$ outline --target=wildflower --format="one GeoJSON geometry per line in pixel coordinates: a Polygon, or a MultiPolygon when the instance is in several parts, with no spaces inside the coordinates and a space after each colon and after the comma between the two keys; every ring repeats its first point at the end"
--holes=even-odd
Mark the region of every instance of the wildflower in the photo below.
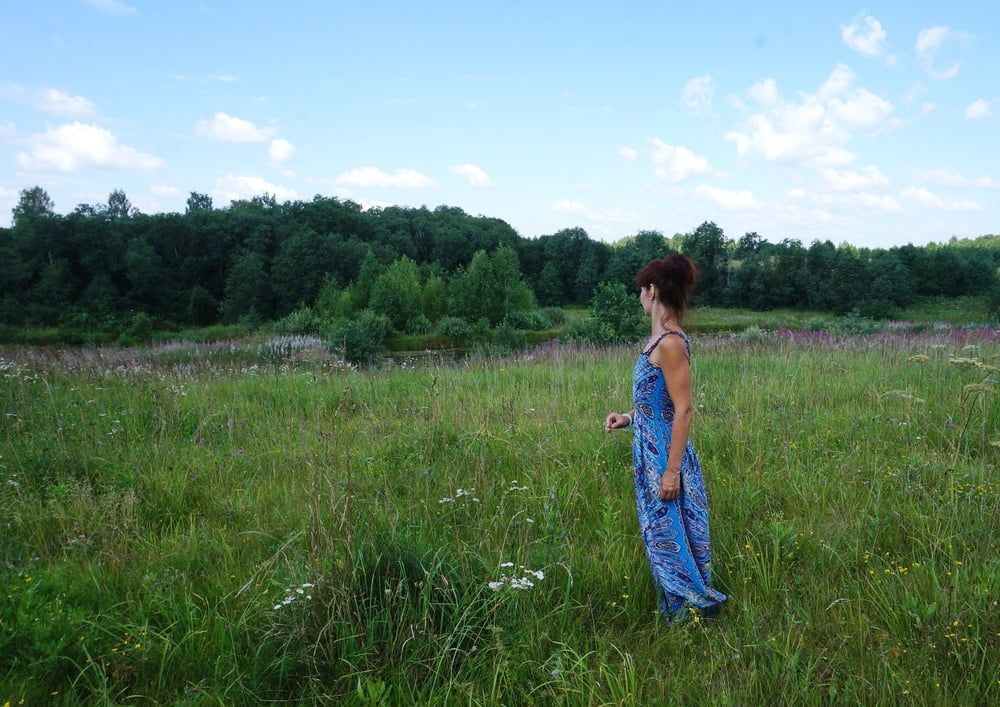
{"type": "Polygon", "coordinates": [[[916,363],[919,362],[927,362],[930,357],[925,354],[916,354],[908,357],[907,361],[916,363]]]}

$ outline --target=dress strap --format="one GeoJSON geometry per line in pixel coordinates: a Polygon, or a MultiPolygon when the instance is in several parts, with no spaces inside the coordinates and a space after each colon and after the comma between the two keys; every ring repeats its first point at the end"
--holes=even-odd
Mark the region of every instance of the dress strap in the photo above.
{"type": "Polygon", "coordinates": [[[664,337],[670,334],[676,334],[682,337],[685,343],[685,346],[687,350],[687,356],[690,360],[690,344],[687,336],[682,332],[675,330],[668,330],[659,336],[655,342],[642,352],[643,354],[647,354],[654,349],[664,337]]]}

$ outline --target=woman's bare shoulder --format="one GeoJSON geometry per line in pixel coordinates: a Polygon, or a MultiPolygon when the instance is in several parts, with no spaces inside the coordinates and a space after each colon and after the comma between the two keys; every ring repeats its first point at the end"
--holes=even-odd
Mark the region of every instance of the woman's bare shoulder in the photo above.
{"type": "Polygon", "coordinates": [[[687,361],[687,350],[685,340],[682,336],[668,336],[663,337],[651,350],[649,355],[650,361],[661,368],[665,365],[687,361]]]}

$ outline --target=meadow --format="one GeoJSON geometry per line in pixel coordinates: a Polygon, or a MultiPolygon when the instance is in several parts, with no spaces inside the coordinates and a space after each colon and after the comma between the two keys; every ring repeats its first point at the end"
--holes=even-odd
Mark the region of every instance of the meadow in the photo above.
{"type": "Polygon", "coordinates": [[[730,596],[720,615],[667,626],[659,615],[635,514],[629,431],[603,432],[605,414],[630,408],[631,370],[639,347],[547,344],[505,357],[395,359],[368,371],[345,365],[310,337],[155,344],[145,348],[5,349],[0,360],[0,554],[0,704],[250,704],[265,701],[329,701],[341,704],[987,704],[1000,702],[998,503],[1000,330],[984,327],[851,336],[787,329],[692,335],[695,414],[691,432],[708,486],[716,587],[730,596]]]}

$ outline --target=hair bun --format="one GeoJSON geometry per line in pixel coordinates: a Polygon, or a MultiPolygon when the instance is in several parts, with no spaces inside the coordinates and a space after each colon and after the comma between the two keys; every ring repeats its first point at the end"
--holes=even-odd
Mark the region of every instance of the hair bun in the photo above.
{"type": "Polygon", "coordinates": [[[690,258],[682,254],[677,253],[665,257],[661,259],[661,271],[665,277],[667,277],[683,287],[691,285],[694,281],[695,277],[695,271],[693,263],[690,258]]]}

